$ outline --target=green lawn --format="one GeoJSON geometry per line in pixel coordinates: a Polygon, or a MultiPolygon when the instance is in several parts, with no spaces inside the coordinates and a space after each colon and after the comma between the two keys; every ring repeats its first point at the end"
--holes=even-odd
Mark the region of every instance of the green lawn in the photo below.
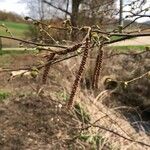
{"type": "MultiPolygon", "coordinates": [[[[25,35],[23,34],[29,30],[29,25],[27,24],[22,23],[18,23],[6,21],[0,21],[0,24],[5,24],[5,25],[9,30],[15,37],[24,37],[25,35]]],[[[5,28],[1,27],[0,28],[0,35],[8,35],[10,34],[6,33],[5,28]]]]}

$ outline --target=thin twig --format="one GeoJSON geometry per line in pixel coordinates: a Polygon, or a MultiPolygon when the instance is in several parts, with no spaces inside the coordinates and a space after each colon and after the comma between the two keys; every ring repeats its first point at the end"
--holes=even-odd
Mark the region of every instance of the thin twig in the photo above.
{"type": "Polygon", "coordinates": [[[0,35],[1,38],[4,38],[18,41],[30,44],[38,46],[47,46],[52,47],[61,48],[65,49],[69,47],[67,46],[61,46],[63,45],[59,46],[61,45],[47,44],[42,44],[30,41],[25,40],[18,38],[7,36],[0,35]]]}
{"type": "Polygon", "coordinates": [[[138,77],[132,79],[124,82],[124,83],[129,84],[143,78],[149,75],[150,75],[150,71],[147,72],[143,74],[138,77]]]}
{"type": "Polygon", "coordinates": [[[90,127],[95,127],[109,132],[114,134],[122,138],[131,142],[132,142],[145,146],[150,147],[150,145],[146,143],[139,141],[134,140],[126,137],[122,135],[121,134],[114,131],[103,126],[93,124],[89,124],[92,126],[90,127]]]}

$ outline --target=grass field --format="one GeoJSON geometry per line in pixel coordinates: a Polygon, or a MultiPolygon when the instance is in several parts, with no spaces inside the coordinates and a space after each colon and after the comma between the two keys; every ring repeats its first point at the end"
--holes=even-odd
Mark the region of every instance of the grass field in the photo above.
{"type": "MultiPolygon", "coordinates": [[[[27,24],[22,23],[18,23],[6,21],[0,21],[0,24],[4,24],[14,36],[19,37],[24,37],[26,32],[29,30],[29,25],[27,24]]],[[[5,28],[1,27],[0,28],[0,35],[8,35],[10,34],[6,33],[5,28]]]]}
{"type": "MultiPolygon", "coordinates": [[[[14,37],[25,39],[28,37],[27,34],[28,31],[29,33],[29,27],[31,27],[27,24],[23,23],[18,23],[6,21],[0,21],[0,25],[4,24],[12,34],[14,37]]],[[[19,43],[20,42],[8,39],[2,39],[3,48],[4,47],[18,47],[19,43]]],[[[5,31],[7,30],[3,27],[1,26],[0,26],[0,35],[9,36],[11,35],[5,31]]]]}

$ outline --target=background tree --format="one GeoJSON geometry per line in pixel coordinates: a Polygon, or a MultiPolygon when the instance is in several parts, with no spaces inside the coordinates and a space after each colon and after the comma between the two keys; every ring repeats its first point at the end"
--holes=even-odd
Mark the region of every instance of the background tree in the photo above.
{"type": "Polygon", "coordinates": [[[50,17],[49,13],[50,15],[50,8],[46,6],[43,2],[43,0],[25,0],[27,1],[22,1],[20,2],[26,3],[28,11],[29,16],[35,19],[41,20],[41,21],[45,19],[46,18],[50,17]]]}
{"type": "MultiPolygon", "coordinates": [[[[56,1],[50,0],[44,0],[42,1],[51,7],[52,7],[60,12],[62,12],[67,16],[70,18],[72,26],[77,27],[77,25],[89,25],[100,24],[104,23],[104,20],[107,19],[107,24],[108,22],[108,20],[112,20],[113,12],[115,10],[114,8],[115,0],[105,0],[107,1],[99,0],[61,0],[54,0],[56,1]]],[[[75,32],[72,32],[72,39],[75,39],[75,32]]],[[[61,13],[58,13],[58,17],[60,14],[61,13]]]]}
{"type": "MultiPolygon", "coordinates": [[[[107,1],[99,0],[64,0],[54,0],[56,1],[50,0],[43,0],[43,2],[52,7],[69,16],[72,24],[72,26],[74,26],[76,27],[79,22],[79,18],[84,17],[88,18],[88,22],[90,17],[91,20],[94,20],[96,18],[98,19],[99,17],[100,21],[104,20],[102,19],[109,16],[113,17],[112,16],[113,13],[112,13],[115,9],[115,0],[105,0],[107,1]],[[65,9],[66,8],[68,9],[65,9]]],[[[81,23],[83,18],[81,19],[80,20],[81,23]]],[[[88,23],[87,21],[86,24],[88,23]]],[[[59,13],[58,14],[59,16],[59,13]]]]}
{"type": "Polygon", "coordinates": [[[107,1],[99,0],[86,0],[88,1],[83,1],[82,5],[81,6],[80,15],[83,20],[86,19],[84,22],[84,24],[87,24],[91,26],[91,25],[95,25],[96,24],[101,26],[105,25],[105,27],[107,26],[110,21],[114,20],[114,15],[116,11],[116,7],[115,2],[117,1],[113,0],[105,0],[107,1]]]}

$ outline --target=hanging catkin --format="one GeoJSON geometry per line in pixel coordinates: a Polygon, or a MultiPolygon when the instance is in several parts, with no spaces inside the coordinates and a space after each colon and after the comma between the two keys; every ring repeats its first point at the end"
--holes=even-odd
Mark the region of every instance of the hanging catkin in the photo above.
{"type": "Polygon", "coordinates": [[[48,74],[50,69],[51,63],[50,61],[53,60],[53,59],[55,55],[56,54],[52,53],[48,56],[47,63],[48,64],[46,64],[43,72],[42,81],[43,84],[46,84],[48,74]]]}
{"type": "Polygon", "coordinates": [[[98,83],[100,72],[102,67],[103,53],[102,44],[99,49],[98,54],[96,60],[94,71],[92,83],[92,87],[93,89],[97,89],[98,87],[98,83]]]}
{"type": "Polygon", "coordinates": [[[74,82],[70,96],[68,103],[68,107],[69,109],[73,106],[74,102],[74,97],[75,95],[80,81],[82,73],[83,73],[87,59],[88,55],[89,46],[88,42],[89,40],[87,37],[86,41],[85,48],[82,59],[79,69],[74,82]]]}

